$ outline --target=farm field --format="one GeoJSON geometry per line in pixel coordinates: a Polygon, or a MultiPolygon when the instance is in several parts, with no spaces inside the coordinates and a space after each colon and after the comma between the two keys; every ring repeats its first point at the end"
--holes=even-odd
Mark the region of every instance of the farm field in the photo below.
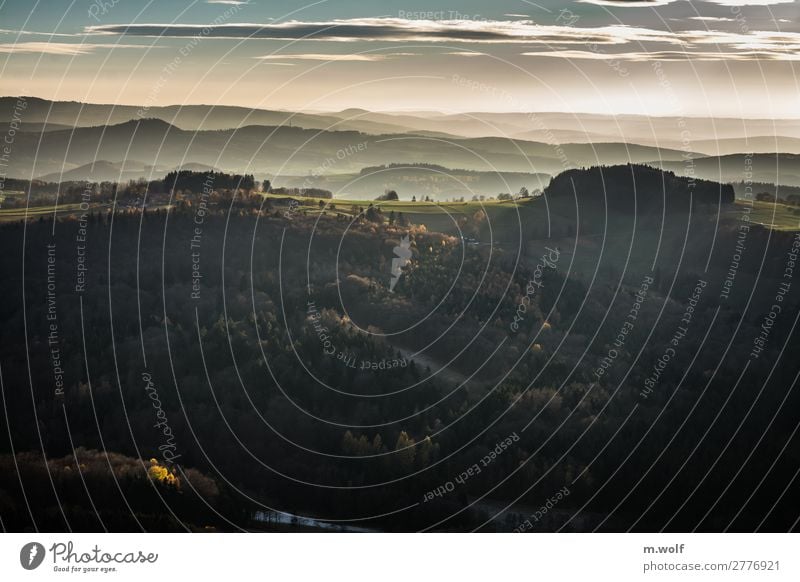
{"type": "MultiPolygon", "coordinates": [[[[751,222],[769,227],[775,230],[788,231],[800,229],[800,208],[779,203],[754,201],[751,213],[751,222]]],[[[747,204],[737,201],[736,208],[730,211],[740,213],[747,204]]]]}

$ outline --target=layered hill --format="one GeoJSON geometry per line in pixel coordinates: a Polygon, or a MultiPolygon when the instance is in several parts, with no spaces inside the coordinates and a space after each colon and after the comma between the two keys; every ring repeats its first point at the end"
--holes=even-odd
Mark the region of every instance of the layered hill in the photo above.
{"type": "Polygon", "coordinates": [[[605,164],[640,163],[652,159],[680,161],[682,155],[680,151],[625,144],[567,144],[559,146],[548,144],[490,137],[467,139],[398,134],[371,135],[353,131],[326,131],[284,126],[248,126],[235,129],[186,131],[157,118],[116,124],[42,132],[17,132],[7,171],[9,177],[37,177],[72,169],[101,160],[134,160],[143,165],[159,168],[178,167],[188,162],[214,167],[229,172],[276,176],[343,174],[358,172],[365,167],[391,164],[399,161],[410,164],[437,164],[445,167],[479,171],[556,174],[565,168],[605,164]]]}
{"type": "Polygon", "coordinates": [[[545,195],[551,198],[575,199],[580,203],[594,203],[604,205],[609,209],[622,213],[645,213],[655,210],[686,211],[698,205],[711,205],[732,204],[736,198],[732,185],[679,176],[674,173],[643,165],[618,165],[616,166],[569,170],[554,177],[545,190],[545,195]]]}

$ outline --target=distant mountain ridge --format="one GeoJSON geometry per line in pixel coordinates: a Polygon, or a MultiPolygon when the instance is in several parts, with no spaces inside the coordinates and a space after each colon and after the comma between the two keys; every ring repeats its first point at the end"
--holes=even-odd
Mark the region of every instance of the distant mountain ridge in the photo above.
{"type": "Polygon", "coordinates": [[[778,184],[789,186],[800,186],[800,155],[785,153],[769,153],[753,154],[740,153],[718,156],[695,157],[689,162],[679,162],[668,160],[652,160],[647,164],[682,175],[686,175],[692,172],[699,178],[721,182],[732,183],[748,180],[765,183],[778,184]]]}
{"type": "MultiPolygon", "coordinates": [[[[744,181],[746,168],[752,168],[753,181],[800,187],[800,153],[755,153],[750,161],[744,153],[705,155],[683,147],[675,148],[640,145],[650,139],[662,143],[674,142],[675,119],[554,113],[527,115],[516,113],[442,114],[429,112],[410,114],[369,112],[358,108],[324,115],[223,106],[197,105],[146,108],[47,101],[28,97],[21,125],[17,130],[6,174],[13,177],[52,177],[63,172],[73,179],[106,179],[115,171],[107,165],[98,173],[98,160],[135,160],[143,166],[169,170],[187,162],[235,173],[255,173],[259,179],[286,176],[314,176],[356,173],[365,167],[402,163],[427,163],[472,171],[556,175],[565,169],[641,162],[683,175],[724,182],[744,181]],[[633,138],[630,142],[612,140],[615,131],[618,137],[633,138]],[[542,142],[508,136],[542,137],[542,142]],[[575,142],[559,143],[558,136],[573,138],[575,142]]],[[[686,146],[698,145],[704,151],[728,152],[743,144],[748,152],[769,149],[770,143],[800,150],[800,120],[781,120],[780,131],[790,136],[769,137],[768,130],[775,130],[776,120],[715,120],[691,118],[684,122],[697,127],[686,146]],[[741,138],[742,131],[759,137],[741,138]]],[[[20,98],[4,97],[0,99],[0,122],[8,125],[20,98]]],[[[122,179],[136,177],[137,170],[126,167],[120,175],[122,179]]]]}
{"type": "MultiPolygon", "coordinates": [[[[23,97],[27,105],[24,114],[24,123],[51,124],[79,127],[114,125],[148,118],[158,119],[185,130],[220,130],[252,125],[276,126],[281,125],[302,127],[308,129],[325,129],[359,131],[373,134],[391,132],[401,133],[407,130],[400,125],[381,123],[358,119],[345,120],[337,116],[308,114],[296,112],[213,105],[180,105],[145,107],[126,105],[95,104],[70,101],[54,101],[33,97],[23,97]]],[[[0,122],[4,123],[11,119],[18,97],[0,97],[0,122]]]]}
{"type": "MultiPolygon", "coordinates": [[[[98,161],[80,166],[64,172],[56,172],[40,176],[36,179],[47,182],[81,181],[102,182],[126,182],[130,180],[147,179],[159,179],[167,172],[178,169],[177,167],[154,167],[135,160],[130,160],[115,162],[103,160],[98,161]]],[[[215,168],[204,164],[190,163],[185,163],[179,169],[203,172],[208,171],[219,171],[215,168]]]]}
{"type": "Polygon", "coordinates": [[[237,129],[199,131],[182,130],[162,120],[144,119],[115,125],[83,127],[47,132],[17,132],[7,175],[17,177],[37,177],[74,169],[100,160],[120,160],[131,159],[156,168],[175,167],[188,162],[211,166],[229,172],[257,174],[258,180],[266,176],[341,174],[357,172],[365,167],[397,163],[435,163],[444,167],[487,172],[523,172],[529,174],[555,174],[565,169],[564,160],[577,167],[601,164],[636,163],[656,158],[679,161],[684,152],[623,144],[566,144],[555,147],[549,144],[493,138],[445,138],[400,134],[369,135],[354,131],[327,131],[288,127],[245,126],[237,129]]]}
{"type": "MultiPolygon", "coordinates": [[[[800,119],[760,119],[651,117],[640,115],[604,115],[588,113],[531,112],[477,112],[449,114],[429,111],[401,112],[378,112],[355,108],[334,112],[298,112],[223,105],[177,105],[144,107],[131,105],[94,104],[23,97],[27,104],[24,119],[25,124],[40,124],[74,126],[109,125],[145,118],[158,118],[184,130],[230,129],[250,125],[278,126],[282,125],[312,129],[357,131],[374,135],[389,133],[418,133],[467,137],[498,137],[550,143],[582,143],[619,142],[671,149],[684,149],[687,129],[689,137],[688,149],[708,155],[722,155],[740,152],[770,153],[776,151],[800,154],[800,119]]],[[[18,97],[0,97],[0,124],[11,119],[18,97]]]]}

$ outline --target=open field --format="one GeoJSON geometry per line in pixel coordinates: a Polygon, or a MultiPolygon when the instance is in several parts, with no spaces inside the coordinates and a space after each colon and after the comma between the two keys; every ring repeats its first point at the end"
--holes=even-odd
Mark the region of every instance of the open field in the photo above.
{"type": "Polygon", "coordinates": [[[325,198],[318,198],[277,194],[266,194],[266,200],[280,200],[293,199],[305,206],[317,206],[321,200],[325,204],[335,204],[338,211],[347,212],[352,205],[367,207],[371,204],[380,207],[385,213],[390,211],[419,214],[426,214],[437,213],[446,211],[455,214],[472,214],[482,208],[489,212],[496,209],[506,209],[524,206],[533,202],[533,198],[500,201],[496,200],[456,202],[445,202],[441,203],[417,201],[417,202],[401,200],[397,201],[383,201],[363,199],[325,198]]]}
{"type": "MultiPolygon", "coordinates": [[[[796,230],[800,229],[800,208],[779,203],[754,201],[751,215],[751,222],[766,226],[776,230],[796,230]]],[[[742,209],[746,206],[745,203],[737,202],[736,207],[732,212],[741,213],[742,209]]]]}
{"type": "Polygon", "coordinates": [[[514,215],[518,212],[532,208],[538,200],[533,198],[502,201],[496,200],[440,203],[430,202],[360,200],[351,199],[321,199],[282,195],[267,195],[267,199],[280,200],[295,199],[307,213],[320,212],[319,203],[334,205],[337,213],[351,215],[353,206],[367,208],[370,204],[381,208],[385,216],[392,212],[401,213],[414,224],[424,224],[430,231],[455,232],[457,221],[462,218],[471,218],[482,209],[492,224],[500,223],[501,218],[514,215]]]}
{"type": "MultiPolygon", "coordinates": [[[[80,212],[80,204],[74,204],[39,206],[24,208],[18,208],[0,209],[0,222],[4,222],[22,220],[26,218],[37,218],[49,215],[53,215],[55,211],[59,216],[68,215],[80,212]]],[[[96,210],[101,207],[106,207],[104,206],[93,206],[91,210],[96,210]]]]}

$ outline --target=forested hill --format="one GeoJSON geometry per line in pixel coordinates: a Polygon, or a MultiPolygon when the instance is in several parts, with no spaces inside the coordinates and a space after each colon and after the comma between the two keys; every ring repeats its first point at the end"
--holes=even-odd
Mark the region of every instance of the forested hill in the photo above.
{"type": "Polygon", "coordinates": [[[568,170],[554,177],[546,189],[545,194],[552,197],[575,196],[583,202],[594,200],[601,202],[605,199],[609,208],[623,212],[632,212],[637,208],[643,211],[658,209],[665,205],[668,210],[675,211],[689,210],[690,199],[694,204],[730,204],[734,202],[734,190],[731,185],[679,176],[672,172],[659,170],[648,165],[623,165],[594,167],[587,169],[574,169],[568,170]]]}

